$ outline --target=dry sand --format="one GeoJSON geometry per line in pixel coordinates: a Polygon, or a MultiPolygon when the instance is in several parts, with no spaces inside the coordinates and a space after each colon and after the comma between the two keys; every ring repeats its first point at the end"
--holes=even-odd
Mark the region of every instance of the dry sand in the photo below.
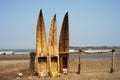
{"type": "Polygon", "coordinates": [[[115,71],[114,73],[110,73],[111,59],[82,59],[81,68],[81,74],[77,74],[78,68],[78,60],[70,60],[70,73],[69,73],[65,75],[66,74],[61,74],[60,77],[49,77],[39,78],[35,76],[30,76],[29,73],[29,60],[0,60],[0,80],[17,80],[15,79],[22,80],[120,80],[120,59],[115,59],[115,71]],[[19,72],[23,73],[23,77],[20,78],[16,77],[17,72],[19,72]]]}

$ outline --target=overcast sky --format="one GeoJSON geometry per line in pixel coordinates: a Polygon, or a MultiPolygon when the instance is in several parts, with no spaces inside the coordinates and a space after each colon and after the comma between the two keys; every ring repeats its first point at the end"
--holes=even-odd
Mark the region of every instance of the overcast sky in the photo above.
{"type": "Polygon", "coordinates": [[[39,13],[40,9],[42,9],[45,23],[47,37],[48,39],[50,24],[52,19],[54,15],[55,13],[57,17],[57,20],[58,41],[59,41],[59,37],[62,24],[63,18],[66,12],[68,11],[69,15],[69,22],[70,42],[70,46],[120,46],[120,0],[0,0],[0,49],[26,49],[35,48],[36,44],[36,26],[39,13]]]}

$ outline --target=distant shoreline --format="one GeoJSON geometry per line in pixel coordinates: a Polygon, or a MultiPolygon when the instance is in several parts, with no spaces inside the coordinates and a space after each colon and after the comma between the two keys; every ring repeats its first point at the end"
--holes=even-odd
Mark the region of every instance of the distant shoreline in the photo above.
{"type": "MultiPolygon", "coordinates": [[[[70,46],[69,49],[72,50],[70,49],[79,50],[81,47],[81,49],[86,50],[92,49],[93,50],[106,50],[115,49],[120,50],[120,46],[70,46]]],[[[37,50],[35,49],[31,49],[33,48],[29,49],[0,49],[0,51],[9,51],[22,52],[20,51],[27,52],[35,52],[37,50]]]]}

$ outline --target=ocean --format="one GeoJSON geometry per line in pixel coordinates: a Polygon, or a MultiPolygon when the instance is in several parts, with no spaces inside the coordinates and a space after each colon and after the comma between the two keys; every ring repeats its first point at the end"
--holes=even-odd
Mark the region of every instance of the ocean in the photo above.
{"type": "Polygon", "coordinates": [[[31,52],[35,52],[35,49],[0,49],[0,54],[4,54],[2,53],[7,54],[29,54],[31,52]]]}
{"type": "MultiPolygon", "coordinates": [[[[35,52],[35,49],[0,49],[0,55],[4,54],[5,52],[6,56],[8,54],[29,54],[31,52],[35,52]]],[[[108,54],[82,54],[81,57],[83,59],[90,58],[94,59],[95,58],[103,59],[104,58],[111,58],[112,56],[112,54],[110,53],[106,53],[108,54]]],[[[74,54],[70,54],[70,59],[79,59],[79,56],[75,54],[74,56],[74,54]]],[[[117,52],[115,55],[116,58],[120,58],[120,52],[117,52]]],[[[71,50],[69,51],[73,51],[75,50],[71,50]]],[[[77,51],[76,50],[76,52],[77,52],[77,51]]]]}

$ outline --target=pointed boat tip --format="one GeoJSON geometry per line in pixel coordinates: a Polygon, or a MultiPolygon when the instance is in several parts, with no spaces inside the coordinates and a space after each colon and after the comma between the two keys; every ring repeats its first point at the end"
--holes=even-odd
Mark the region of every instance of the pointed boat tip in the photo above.
{"type": "Polygon", "coordinates": [[[54,20],[56,21],[56,13],[54,16],[54,20]]]}
{"type": "Polygon", "coordinates": [[[40,9],[40,12],[42,12],[42,9],[40,9]]]}
{"type": "Polygon", "coordinates": [[[38,15],[42,16],[43,14],[42,13],[42,9],[40,9],[40,14],[38,15]]]}
{"type": "Polygon", "coordinates": [[[68,11],[67,11],[65,15],[68,15],[68,11]]]}
{"type": "Polygon", "coordinates": [[[42,9],[40,9],[40,13],[42,13],[42,9]]]}
{"type": "Polygon", "coordinates": [[[68,17],[68,13],[67,11],[64,17],[64,18],[67,17],[68,17]]]}
{"type": "Polygon", "coordinates": [[[68,11],[65,13],[68,14],[68,11]]]}
{"type": "Polygon", "coordinates": [[[53,16],[56,17],[56,14],[53,16]]]}

